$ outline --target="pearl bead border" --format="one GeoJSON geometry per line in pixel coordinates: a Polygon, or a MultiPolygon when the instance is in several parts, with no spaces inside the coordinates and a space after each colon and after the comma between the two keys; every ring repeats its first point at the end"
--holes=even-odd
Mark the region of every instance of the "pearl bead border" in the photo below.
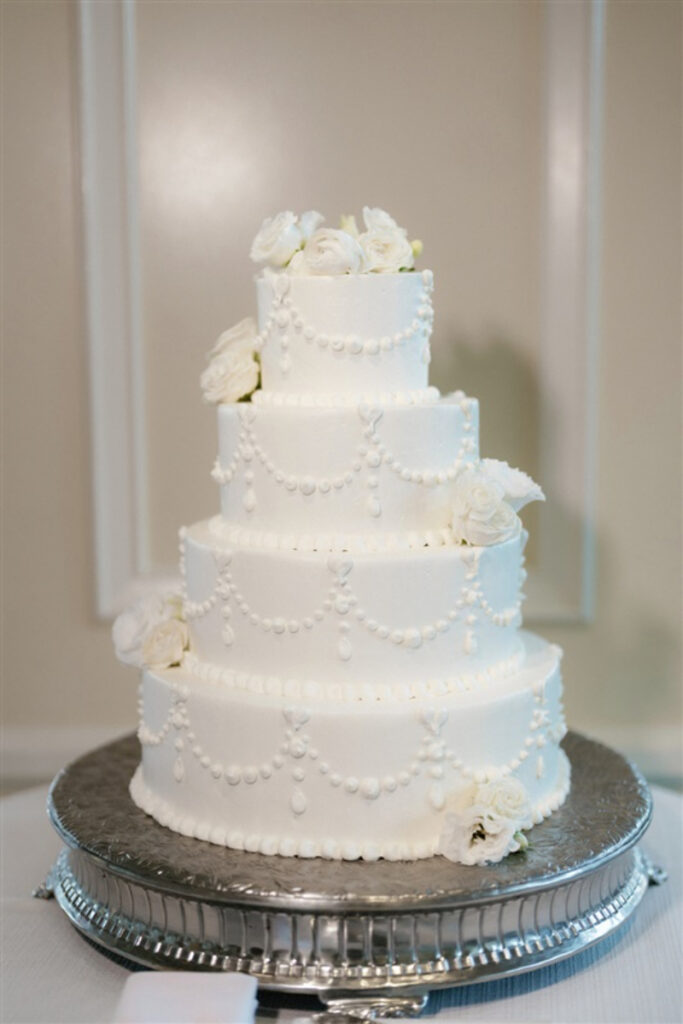
{"type": "MultiPolygon", "coordinates": [[[[192,817],[178,814],[170,803],[155,795],[144,781],[142,764],[136,771],[130,783],[130,795],[136,805],[164,826],[182,834],[221,846],[269,855],[337,860],[356,860],[375,861],[381,858],[391,861],[410,861],[429,858],[436,854],[438,841],[410,843],[340,843],[335,840],[300,839],[252,833],[246,836],[238,830],[228,832],[224,826],[215,826],[192,817]]],[[[551,796],[533,807],[534,824],[540,823],[563,804],[569,792],[571,775],[570,763],[563,751],[559,751],[560,765],[558,783],[551,796]]]]}

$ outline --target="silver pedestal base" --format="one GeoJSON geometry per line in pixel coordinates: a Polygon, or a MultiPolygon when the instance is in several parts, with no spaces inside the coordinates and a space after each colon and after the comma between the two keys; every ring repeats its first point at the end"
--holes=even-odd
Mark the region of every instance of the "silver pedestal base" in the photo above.
{"type": "Polygon", "coordinates": [[[572,790],[564,806],[530,833],[531,849],[489,867],[464,867],[439,857],[411,863],[305,861],[229,850],[172,833],[141,812],[130,800],[127,785],[140,757],[137,741],[131,736],[90,753],[63,771],[52,785],[49,807],[51,819],[66,845],[48,881],[59,903],[74,925],[95,942],[146,967],[241,971],[254,975],[262,988],[318,995],[329,1007],[324,1017],[351,1015],[361,1020],[415,1014],[424,1006],[428,989],[470,983],[530,970],[574,954],[611,933],[631,916],[656,872],[635,846],[649,824],[652,803],[645,783],[636,769],[612,750],[572,733],[563,744],[572,764],[572,790]]]}

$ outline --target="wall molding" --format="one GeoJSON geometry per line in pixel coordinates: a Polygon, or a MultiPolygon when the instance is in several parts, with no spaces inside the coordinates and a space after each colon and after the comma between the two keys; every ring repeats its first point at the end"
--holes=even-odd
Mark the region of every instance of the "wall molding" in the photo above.
{"type": "Polygon", "coordinates": [[[133,1],[101,0],[97,3],[80,0],[80,98],[82,183],[86,308],[89,353],[92,491],[93,495],[97,613],[108,619],[140,592],[161,582],[150,572],[145,377],[141,300],[142,276],[140,253],[135,54],[135,10],[133,1]]]}
{"type": "Polygon", "coordinates": [[[592,0],[591,4],[550,3],[546,4],[545,141],[545,192],[543,208],[544,229],[541,326],[540,395],[540,477],[549,502],[539,519],[537,540],[538,560],[528,582],[527,622],[574,624],[590,622],[594,618],[596,578],[595,549],[595,500],[597,479],[600,285],[602,118],[604,63],[604,0],[592,0]]]}

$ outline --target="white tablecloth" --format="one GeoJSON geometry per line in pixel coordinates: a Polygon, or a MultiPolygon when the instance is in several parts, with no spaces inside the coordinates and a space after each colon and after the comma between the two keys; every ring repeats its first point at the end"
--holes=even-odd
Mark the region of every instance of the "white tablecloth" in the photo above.
{"type": "MultiPolygon", "coordinates": [[[[683,932],[682,865],[683,842],[682,797],[670,791],[654,788],[655,818],[643,845],[655,862],[669,871],[669,880],[661,887],[651,887],[630,923],[606,941],[569,960],[517,977],[432,993],[426,1018],[445,1022],[552,1022],[556,1024],[612,1022],[678,1024],[683,1020],[682,936],[683,932]]],[[[76,1022],[95,1024],[110,1022],[129,971],[86,942],[72,927],[54,900],[31,899],[32,888],[42,882],[61,845],[45,817],[46,786],[4,798],[0,803],[3,850],[1,926],[2,930],[0,1016],[2,1024],[76,1022]]],[[[270,995],[262,1000],[256,1021],[289,1024],[311,1012],[312,1002],[270,995]]]]}

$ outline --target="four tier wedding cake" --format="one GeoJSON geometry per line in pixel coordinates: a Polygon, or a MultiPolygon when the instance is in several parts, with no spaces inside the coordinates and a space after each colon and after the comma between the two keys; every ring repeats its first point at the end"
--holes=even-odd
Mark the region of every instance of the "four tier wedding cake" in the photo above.
{"type": "Polygon", "coordinates": [[[433,274],[414,267],[422,248],[382,210],[365,208],[363,232],[349,216],[338,229],[326,228],[319,213],[282,213],[264,223],[250,254],[263,268],[257,277],[258,325],[248,318],[219,337],[201,381],[206,399],[218,405],[218,455],[212,474],[220,490],[220,515],[180,531],[182,592],[160,595],[124,612],[113,626],[118,657],[143,669],[140,696],[141,763],[130,785],[134,801],[162,824],[185,835],[239,849],[283,856],[408,860],[442,854],[464,864],[494,862],[528,844],[524,833],[561,804],[569,789],[569,765],[559,745],[564,733],[559,648],[520,630],[525,534],[518,512],[543,492],[526,474],[478,454],[478,401],[459,392],[443,397],[429,383],[433,274]]]}

